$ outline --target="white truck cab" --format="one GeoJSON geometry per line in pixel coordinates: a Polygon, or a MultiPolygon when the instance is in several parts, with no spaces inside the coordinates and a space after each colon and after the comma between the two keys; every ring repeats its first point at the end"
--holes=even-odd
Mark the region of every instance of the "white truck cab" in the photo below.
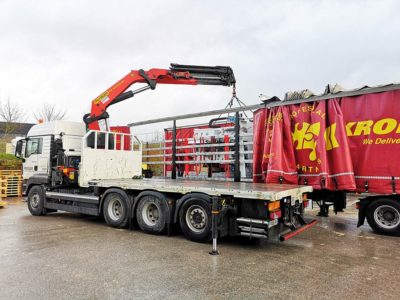
{"type": "Polygon", "coordinates": [[[125,151],[133,149],[133,140],[129,134],[95,131],[86,131],[84,123],[65,121],[55,121],[38,124],[32,127],[28,133],[26,138],[18,141],[16,149],[16,156],[23,159],[23,190],[25,195],[31,185],[36,184],[55,186],[78,186],[78,180],[81,187],[87,187],[90,180],[101,179],[130,178],[141,175],[141,147],[139,146],[136,151],[125,151]],[[124,139],[130,139],[131,149],[122,149],[119,145],[124,144],[124,139]]]}
{"type": "Polygon", "coordinates": [[[51,162],[52,156],[56,155],[55,150],[55,146],[57,143],[61,144],[65,155],[77,168],[80,161],[82,144],[82,138],[86,132],[85,125],[79,122],[63,121],[56,121],[52,122],[47,122],[35,125],[29,131],[26,138],[18,141],[16,148],[16,156],[23,159],[23,167],[24,193],[26,190],[28,180],[40,184],[44,184],[49,182],[51,174],[51,162]]]}

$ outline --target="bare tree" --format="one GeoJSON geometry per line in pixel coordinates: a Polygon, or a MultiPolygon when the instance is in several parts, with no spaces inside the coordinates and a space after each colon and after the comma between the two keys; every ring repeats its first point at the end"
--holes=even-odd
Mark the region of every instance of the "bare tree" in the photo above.
{"type": "Polygon", "coordinates": [[[34,113],[34,116],[37,121],[43,121],[47,122],[48,121],[63,120],[65,117],[67,112],[66,110],[58,109],[55,104],[49,104],[45,103],[40,110],[36,113],[34,113]]]}
{"type": "Polygon", "coordinates": [[[3,123],[1,125],[1,132],[3,137],[14,132],[19,129],[20,123],[25,121],[26,117],[24,110],[17,104],[10,101],[10,98],[8,98],[7,101],[3,102],[0,101],[0,118],[3,123]]]}
{"type": "Polygon", "coordinates": [[[6,102],[0,102],[0,117],[3,122],[11,123],[22,122],[25,120],[25,113],[23,109],[17,104],[10,101],[9,97],[6,102]]]}
{"type": "Polygon", "coordinates": [[[6,149],[6,145],[17,131],[21,129],[21,123],[26,120],[26,116],[24,110],[17,104],[10,101],[9,97],[6,102],[0,102],[0,119],[2,122],[0,125],[0,152],[4,152],[6,149]]]}

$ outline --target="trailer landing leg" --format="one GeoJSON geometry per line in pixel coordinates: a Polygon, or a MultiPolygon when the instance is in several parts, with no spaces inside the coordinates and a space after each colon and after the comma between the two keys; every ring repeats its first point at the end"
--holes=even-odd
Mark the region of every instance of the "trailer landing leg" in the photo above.
{"type": "Polygon", "coordinates": [[[332,204],[328,204],[323,200],[319,201],[316,201],[320,209],[317,215],[317,216],[322,217],[329,217],[329,206],[332,204]]]}
{"type": "Polygon", "coordinates": [[[329,217],[329,205],[323,204],[321,205],[320,206],[320,210],[317,215],[317,216],[322,217],[329,217]]]}

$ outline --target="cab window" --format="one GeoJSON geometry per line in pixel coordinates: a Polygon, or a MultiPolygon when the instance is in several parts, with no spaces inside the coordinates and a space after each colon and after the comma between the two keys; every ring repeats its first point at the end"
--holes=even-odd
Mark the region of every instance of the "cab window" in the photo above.
{"type": "Polygon", "coordinates": [[[33,154],[41,154],[42,152],[42,138],[31,138],[27,140],[26,147],[25,157],[27,158],[33,154]]]}

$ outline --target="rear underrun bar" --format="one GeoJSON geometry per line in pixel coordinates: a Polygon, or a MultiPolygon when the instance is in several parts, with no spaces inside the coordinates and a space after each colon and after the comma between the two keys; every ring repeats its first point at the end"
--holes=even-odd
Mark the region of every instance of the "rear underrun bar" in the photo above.
{"type": "Polygon", "coordinates": [[[305,225],[304,225],[297,229],[288,233],[284,234],[279,236],[280,241],[286,241],[291,238],[308,229],[316,225],[317,222],[318,221],[314,219],[309,223],[305,225]]]}

